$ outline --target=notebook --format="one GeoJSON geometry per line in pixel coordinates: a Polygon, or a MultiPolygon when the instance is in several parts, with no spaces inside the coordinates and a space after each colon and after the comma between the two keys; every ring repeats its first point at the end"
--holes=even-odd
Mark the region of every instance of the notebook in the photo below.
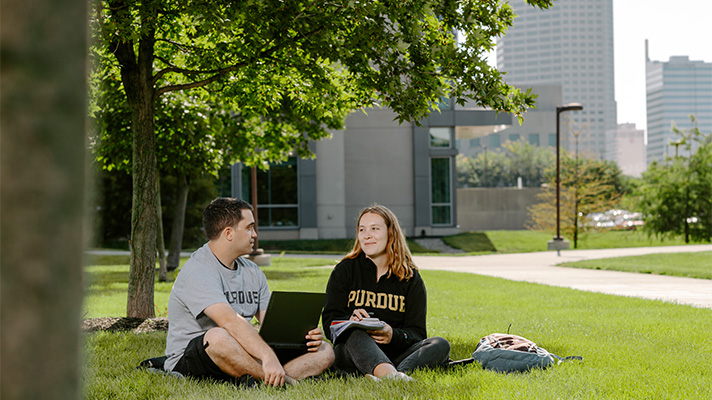
{"type": "Polygon", "coordinates": [[[311,330],[317,328],[326,297],[326,293],[297,292],[273,291],[271,296],[265,316],[260,328],[259,333],[263,340],[274,349],[307,349],[305,335],[311,330]]]}

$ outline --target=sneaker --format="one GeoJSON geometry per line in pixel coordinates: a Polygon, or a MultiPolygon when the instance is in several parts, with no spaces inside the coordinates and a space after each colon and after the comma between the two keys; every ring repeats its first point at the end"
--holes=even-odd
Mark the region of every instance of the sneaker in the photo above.
{"type": "Polygon", "coordinates": [[[398,371],[397,371],[383,377],[382,379],[385,379],[400,380],[408,382],[409,381],[413,381],[413,378],[402,372],[398,371]]]}
{"type": "Polygon", "coordinates": [[[381,379],[371,374],[365,374],[365,377],[369,379],[370,380],[377,382],[381,380],[381,379]]]}

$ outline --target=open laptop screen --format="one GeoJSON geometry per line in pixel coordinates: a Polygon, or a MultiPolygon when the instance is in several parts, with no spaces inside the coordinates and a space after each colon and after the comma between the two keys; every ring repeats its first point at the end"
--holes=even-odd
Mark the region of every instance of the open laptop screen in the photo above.
{"type": "Polygon", "coordinates": [[[273,348],[282,348],[305,349],[306,345],[305,337],[308,332],[318,326],[319,321],[326,297],[326,293],[274,291],[271,296],[265,316],[259,332],[264,341],[273,348]]]}

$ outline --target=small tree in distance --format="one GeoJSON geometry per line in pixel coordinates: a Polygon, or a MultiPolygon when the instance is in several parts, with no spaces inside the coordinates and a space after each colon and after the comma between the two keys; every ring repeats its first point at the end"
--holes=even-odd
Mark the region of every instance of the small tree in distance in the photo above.
{"type": "MultiPolygon", "coordinates": [[[[561,177],[560,200],[560,230],[563,236],[571,238],[573,242],[573,247],[578,248],[578,235],[591,228],[588,224],[584,223],[586,216],[592,213],[605,211],[617,207],[622,195],[619,182],[621,174],[619,169],[614,163],[585,158],[576,159],[565,151],[561,158],[560,173],[561,177]]],[[[553,233],[556,229],[556,180],[554,167],[547,171],[548,183],[544,191],[537,195],[539,202],[529,208],[529,219],[525,225],[527,229],[553,233]]]]}

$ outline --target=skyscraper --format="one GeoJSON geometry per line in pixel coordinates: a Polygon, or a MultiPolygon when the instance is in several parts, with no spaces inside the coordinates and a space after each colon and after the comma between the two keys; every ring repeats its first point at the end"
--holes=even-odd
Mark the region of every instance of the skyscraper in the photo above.
{"type": "Polygon", "coordinates": [[[605,159],[616,162],[623,174],[635,177],[640,177],[647,167],[646,158],[646,149],[644,141],[644,130],[636,128],[635,124],[629,123],[619,124],[616,129],[612,130],[606,132],[607,143],[606,148],[607,153],[605,159]]]}
{"type": "MultiPolygon", "coordinates": [[[[541,84],[557,84],[562,86],[562,104],[577,102],[583,105],[583,111],[565,114],[573,123],[571,128],[581,133],[578,139],[579,150],[601,159],[605,154],[605,131],[617,128],[614,82],[613,13],[612,0],[557,0],[549,10],[541,10],[528,5],[524,0],[511,0],[510,3],[517,15],[513,25],[497,44],[497,67],[506,72],[505,79],[508,83],[522,87],[541,84]]],[[[562,130],[562,146],[572,149],[574,140],[562,130]]]]}
{"type": "Polygon", "coordinates": [[[700,131],[704,133],[712,132],[712,63],[700,61],[691,61],[688,56],[673,56],[666,62],[649,60],[646,40],[646,91],[648,136],[647,137],[647,163],[663,160],[667,156],[674,156],[676,149],[671,142],[680,138],[672,132],[672,124],[685,131],[693,127],[689,115],[695,115],[700,131]]]}

